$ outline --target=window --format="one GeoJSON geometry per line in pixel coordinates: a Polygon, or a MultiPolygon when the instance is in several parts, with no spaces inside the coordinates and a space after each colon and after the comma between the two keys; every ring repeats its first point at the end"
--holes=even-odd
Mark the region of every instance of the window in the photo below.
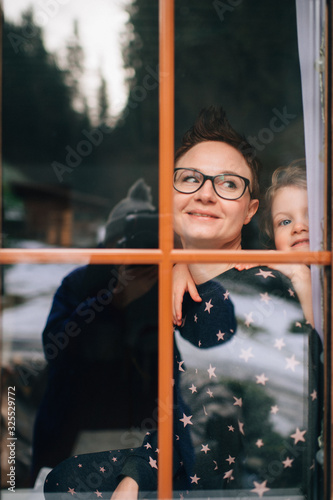
{"type": "MultiPolygon", "coordinates": [[[[323,330],[325,361],[325,431],[324,498],[330,497],[330,379],[330,277],[331,255],[329,242],[331,214],[318,210],[312,222],[313,229],[319,216],[324,219],[324,247],[320,248],[321,234],[315,241],[313,251],[300,254],[284,252],[272,253],[258,248],[256,240],[247,235],[248,251],[232,252],[212,250],[196,251],[174,248],[171,187],[174,158],[174,143],[192,122],[199,109],[193,109],[193,92],[201,106],[213,102],[224,103],[218,85],[207,85],[211,81],[226,82],[223,88],[236,128],[242,128],[267,163],[272,162],[272,168],[263,174],[264,186],[268,186],[274,168],[306,153],[313,208],[324,193],[324,183],[315,186],[318,171],[311,168],[320,147],[321,136],[309,151],[309,131],[313,130],[312,112],[318,122],[315,131],[319,132],[322,106],[306,108],[306,97],[317,86],[306,88],[309,50],[302,53],[304,42],[296,30],[296,21],[300,26],[308,19],[317,19],[312,11],[304,12],[300,1],[294,6],[260,1],[257,13],[249,1],[200,3],[160,1],[159,8],[137,1],[138,10],[129,6],[128,28],[126,41],[132,50],[127,52],[127,78],[140,75],[141,80],[132,79],[123,122],[131,112],[133,117],[125,134],[120,123],[110,141],[114,117],[108,121],[104,74],[99,76],[99,101],[92,107],[99,116],[85,116],[86,105],[79,90],[82,72],[80,23],[74,24],[72,36],[67,45],[67,57],[74,69],[71,74],[60,70],[43,48],[41,26],[46,30],[60,13],[64,3],[54,0],[33,13],[26,12],[21,23],[11,20],[9,3],[4,5],[4,114],[7,126],[4,130],[4,246],[0,253],[0,261],[4,268],[4,295],[11,303],[4,302],[2,363],[4,367],[3,398],[11,408],[15,399],[18,422],[22,405],[29,405],[35,395],[26,381],[40,375],[43,362],[40,345],[27,364],[10,365],[22,355],[19,342],[13,350],[10,326],[18,333],[18,306],[22,296],[11,287],[9,270],[26,273],[27,283],[35,265],[43,266],[43,274],[51,276],[54,264],[61,264],[52,287],[76,265],[146,264],[158,266],[159,312],[159,498],[171,498],[172,444],[172,390],[173,344],[171,324],[172,266],[177,262],[238,262],[267,264],[300,262],[312,265],[314,282],[322,294],[323,322],[320,303],[315,316],[323,330]],[[140,175],[147,176],[159,205],[159,248],[93,248],[99,230],[120,190],[126,195],[128,182],[123,175],[125,167],[132,182],[140,175]],[[7,76],[20,57],[22,69],[30,52],[43,61],[42,73],[47,77],[45,87],[35,88],[36,82],[27,79],[28,96],[44,95],[55,120],[63,121],[63,131],[54,124],[41,125],[30,119],[37,111],[29,107],[20,82],[14,95],[10,93],[10,81],[7,76]],[[31,182],[13,167],[27,162],[38,181],[31,182]],[[24,111],[24,124],[10,117],[10,107],[24,111]],[[158,15],[159,19],[159,75],[155,64],[158,15]],[[159,130],[159,170],[145,166],[146,157],[151,167],[157,159],[157,130],[159,130]],[[116,160],[114,168],[110,169],[107,159],[111,151],[116,160]],[[238,87],[238,94],[230,90],[235,81],[249,83],[238,87]],[[125,162],[114,145],[117,141],[123,145],[125,162]],[[54,130],[65,135],[57,143],[52,139],[54,130]],[[131,148],[137,152],[137,169],[132,164],[131,148]],[[43,243],[40,248],[29,248],[32,239],[43,243]],[[229,79],[222,69],[231,67],[235,69],[229,79]],[[59,80],[59,85],[47,93],[48,84],[59,80]],[[142,44],[150,49],[140,61],[142,44]],[[15,149],[16,137],[27,139],[15,149]],[[15,377],[19,377],[21,394],[17,393],[15,377]],[[298,53],[306,67],[298,68],[298,53]],[[242,124],[242,113],[252,118],[242,124]],[[99,165],[99,175],[92,174],[95,165],[99,165]],[[253,83],[257,77],[265,89],[253,83]],[[51,174],[55,178],[52,186],[48,181],[51,174]],[[151,122],[144,120],[148,109],[151,122]],[[145,32],[146,21],[152,27],[145,32]],[[76,188],[85,185],[85,193],[76,188]],[[57,99],[54,103],[52,96],[57,91],[57,99]],[[49,150],[38,146],[47,143],[49,150]],[[140,141],[145,147],[136,149],[140,141]],[[303,140],[303,109],[305,129],[303,140]],[[61,150],[63,157],[54,155],[61,150]],[[262,105],[264,112],[256,112],[262,105]],[[241,114],[242,101],[246,104],[241,114]],[[134,29],[141,30],[138,37],[134,29]]],[[[311,31],[310,48],[317,44],[313,59],[326,46],[326,72],[321,73],[327,117],[331,115],[331,6],[329,1],[325,13],[316,11],[321,28],[325,16],[326,33],[311,31]]],[[[331,182],[330,120],[326,120],[325,161],[320,162],[327,181],[327,207],[330,207],[331,182]]],[[[278,490],[277,494],[287,498],[302,498],[302,492],[278,490]]],[[[31,436],[33,415],[29,414],[29,430],[19,427],[24,440],[31,436]]],[[[23,481],[14,477],[21,488],[27,486],[28,480],[25,472],[23,481]]],[[[3,435],[6,440],[9,428],[3,426],[3,435]]],[[[74,330],[69,330],[66,337],[75,336],[74,330]]],[[[24,453],[24,448],[16,448],[14,453],[24,453]]],[[[258,496],[266,494],[255,486],[258,496]]],[[[22,329],[22,340],[29,330],[22,329]]],[[[313,488],[313,499],[319,498],[313,488]]],[[[67,342],[64,335],[58,342],[67,342]]],[[[4,479],[2,489],[8,487],[4,479]]],[[[270,473],[275,474],[273,464],[270,473]]]]}

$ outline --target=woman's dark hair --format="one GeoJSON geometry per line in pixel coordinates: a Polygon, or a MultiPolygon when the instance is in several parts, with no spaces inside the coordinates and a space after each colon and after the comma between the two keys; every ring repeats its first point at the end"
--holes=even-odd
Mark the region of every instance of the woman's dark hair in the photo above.
{"type": "Polygon", "coordinates": [[[251,184],[251,196],[255,199],[259,198],[259,171],[261,167],[260,161],[256,157],[256,150],[248,143],[244,137],[234,130],[230,124],[222,107],[218,107],[210,106],[201,110],[194,124],[184,135],[180,146],[177,150],[175,156],[175,164],[177,164],[178,160],[193,147],[201,142],[212,141],[223,142],[235,148],[243,156],[251,171],[253,178],[251,184]]]}

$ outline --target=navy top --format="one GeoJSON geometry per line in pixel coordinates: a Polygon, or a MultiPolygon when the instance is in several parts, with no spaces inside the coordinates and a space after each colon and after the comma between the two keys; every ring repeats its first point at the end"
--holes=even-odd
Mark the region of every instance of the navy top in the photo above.
{"type": "MultiPolygon", "coordinates": [[[[202,303],[193,302],[188,294],[184,297],[182,326],[174,331],[174,464],[174,490],[193,490],[247,489],[261,496],[270,489],[281,488],[305,490],[315,470],[315,426],[309,426],[309,416],[316,414],[318,396],[316,384],[317,360],[309,360],[309,339],[316,334],[304,319],[302,310],[290,280],[276,270],[261,266],[242,271],[232,269],[197,287],[202,303]]],[[[156,489],[158,464],[157,432],[147,433],[143,445],[125,461],[122,473],[135,479],[142,491],[156,489]]]]}

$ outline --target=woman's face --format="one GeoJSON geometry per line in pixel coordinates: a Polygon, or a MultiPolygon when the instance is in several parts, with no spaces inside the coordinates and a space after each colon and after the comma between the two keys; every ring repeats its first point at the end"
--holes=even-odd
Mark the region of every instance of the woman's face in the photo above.
{"type": "Polygon", "coordinates": [[[309,234],[308,209],[307,190],[296,186],[287,186],[278,190],[274,198],[272,205],[272,216],[275,246],[277,250],[292,251],[309,251],[309,234]]]}
{"type": "MultiPolygon", "coordinates": [[[[257,210],[259,204],[258,200],[251,200],[248,187],[242,197],[237,200],[226,200],[219,197],[215,192],[211,181],[207,180],[197,192],[190,194],[185,194],[174,191],[174,230],[180,237],[184,248],[221,249],[237,249],[241,247],[241,232],[243,225],[248,223],[257,210]]],[[[250,169],[241,153],[231,146],[221,142],[207,141],[196,145],[180,158],[177,164],[177,168],[184,168],[195,169],[207,175],[213,176],[225,173],[237,174],[250,180],[250,190],[252,183],[252,175],[250,169]]]]}

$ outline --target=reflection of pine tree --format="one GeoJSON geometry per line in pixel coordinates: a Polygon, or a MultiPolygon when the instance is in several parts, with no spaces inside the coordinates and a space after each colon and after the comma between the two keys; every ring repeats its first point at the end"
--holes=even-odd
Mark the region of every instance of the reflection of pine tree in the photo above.
{"type": "Polygon", "coordinates": [[[246,437],[247,449],[245,450],[245,465],[250,475],[255,474],[263,480],[267,478],[273,487],[287,487],[298,485],[302,480],[302,467],[304,467],[305,459],[304,453],[305,447],[299,446],[295,448],[293,441],[290,437],[283,439],[283,437],[273,426],[271,414],[271,407],[277,403],[272,396],[268,395],[263,387],[259,387],[256,383],[249,381],[224,380],[224,382],[227,388],[234,394],[243,401],[242,408],[242,417],[246,431],[246,437]],[[292,469],[285,469],[282,462],[288,456],[299,459],[294,461],[292,469]],[[258,446],[258,440],[263,440],[264,446],[258,446]]]}
{"type": "Polygon", "coordinates": [[[67,62],[66,81],[71,90],[71,92],[74,108],[82,112],[85,108],[85,101],[80,84],[84,71],[84,53],[80,41],[78,20],[74,20],[73,34],[67,43],[67,62]]]}
{"type": "Polygon", "coordinates": [[[107,84],[105,79],[101,73],[100,80],[100,85],[98,91],[98,113],[99,123],[102,124],[106,124],[108,120],[109,104],[108,96],[107,91],[107,84]]]}
{"type": "Polygon", "coordinates": [[[49,166],[54,159],[63,157],[66,145],[71,144],[75,145],[81,136],[82,128],[89,127],[89,119],[86,112],[79,113],[73,109],[73,92],[69,85],[69,74],[59,68],[55,55],[49,53],[45,47],[43,37],[43,30],[35,24],[33,10],[29,9],[23,14],[20,22],[16,24],[4,22],[3,27],[3,156],[6,161],[20,165],[47,165],[44,169],[45,181],[49,172],[53,182],[53,173],[49,166]]]}
{"type": "MultiPolygon", "coordinates": [[[[222,17],[221,11],[229,2],[204,2],[200,0],[176,0],[175,5],[175,77],[176,145],[201,108],[213,104],[224,106],[233,126],[245,134],[253,135],[269,125],[274,107],[280,110],[284,107],[298,117],[282,132],[276,135],[260,154],[263,161],[273,168],[291,159],[304,156],[302,122],[302,111],[296,25],[295,2],[270,2],[266,0],[257,0],[254,6],[251,0],[230,3],[222,17]]],[[[143,85],[144,79],[149,77],[148,67],[155,71],[158,63],[158,11],[157,4],[148,0],[135,0],[128,6],[129,18],[126,36],[123,41],[123,52],[124,64],[128,71],[128,81],[130,96],[126,111],[126,138],[136,147],[145,149],[157,147],[158,90],[149,90],[142,100],[136,100],[136,88],[143,85]]],[[[269,168],[262,174],[270,180],[269,168]]]]}
{"type": "Polygon", "coordinates": [[[124,66],[128,73],[127,83],[129,88],[129,101],[124,114],[127,116],[124,132],[127,141],[131,142],[132,148],[136,148],[135,157],[142,156],[142,161],[150,161],[152,157],[154,163],[157,159],[158,135],[158,90],[157,79],[151,78],[149,71],[156,72],[158,63],[158,3],[147,0],[134,0],[128,7],[129,19],[126,33],[123,39],[123,54],[124,66]],[[145,85],[145,78],[149,78],[149,86],[145,85]]]}

